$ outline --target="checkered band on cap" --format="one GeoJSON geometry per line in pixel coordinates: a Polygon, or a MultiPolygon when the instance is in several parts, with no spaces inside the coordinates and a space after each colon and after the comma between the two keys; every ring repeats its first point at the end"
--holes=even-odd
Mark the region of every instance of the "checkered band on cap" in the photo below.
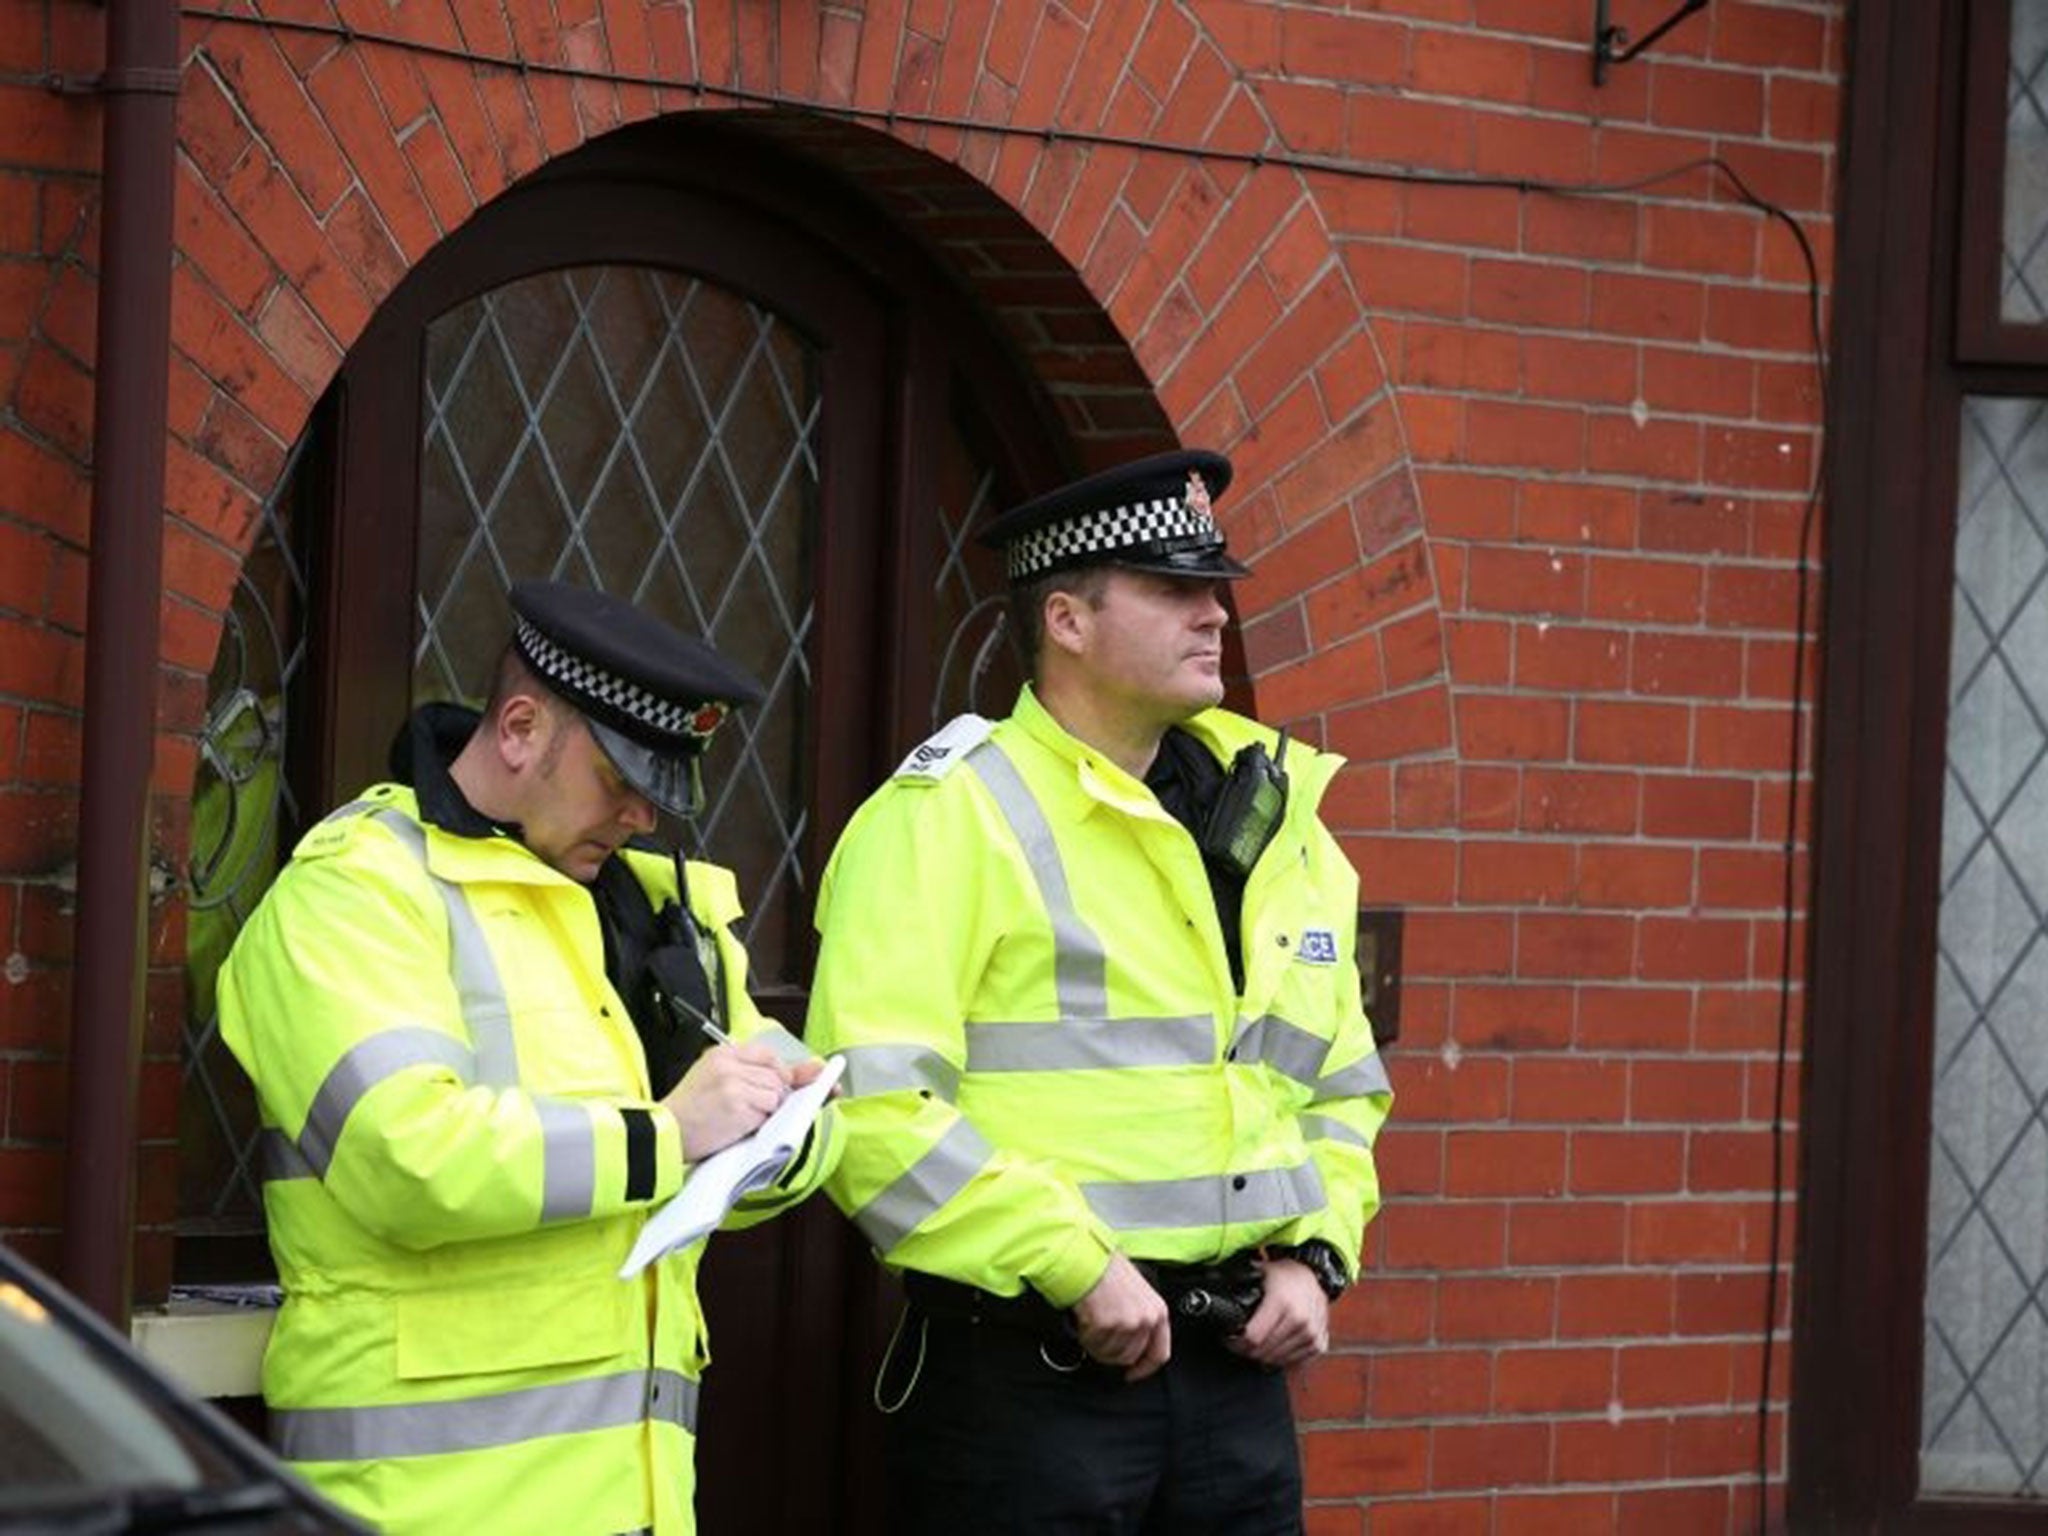
{"type": "Polygon", "coordinates": [[[723,704],[696,701],[680,702],[666,699],[561,647],[523,616],[517,618],[516,637],[519,650],[539,676],[579,707],[594,707],[601,713],[607,711],[621,721],[664,735],[707,742],[728,711],[723,704]]]}
{"type": "Polygon", "coordinates": [[[1111,560],[1120,555],[1159,556],[1222,545],[1224,538],[1209,512],[1174,496],[1085,512],[1025,533],[1011,542],[1005,552],[1007,578],[1012,582],[1027,582],[1038,575],[1075,564],[1111,560]]]}

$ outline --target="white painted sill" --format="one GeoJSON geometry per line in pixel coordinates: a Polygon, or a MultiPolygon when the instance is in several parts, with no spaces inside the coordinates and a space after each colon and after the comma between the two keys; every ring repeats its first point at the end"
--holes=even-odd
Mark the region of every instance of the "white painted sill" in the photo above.
{"type": "Polygon", "coordinates": [[[174,1298],[163,1306],[136,1310],[131,1319],[131,1337],[140,1354],[191,1392],[205,1398],[259,1396],[261,1360],[277,1312],[273,1306],[237,1304],[200,1298],[174,1298]]]}

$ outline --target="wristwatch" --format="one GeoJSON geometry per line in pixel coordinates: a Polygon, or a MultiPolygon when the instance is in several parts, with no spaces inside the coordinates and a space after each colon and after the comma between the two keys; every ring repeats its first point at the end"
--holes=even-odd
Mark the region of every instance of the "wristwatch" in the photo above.
{"type": "Polygon", "coordinates": [[[1312,1238],[1300,1244],[1269,1246],[1266,1251],[1269,1258],[1289,1258],[1309,1269],[1328,1300],[1335,1301],[1351,1283],[1347,1269],[1337,1249],[1325,1239],[1312,1238]]]}

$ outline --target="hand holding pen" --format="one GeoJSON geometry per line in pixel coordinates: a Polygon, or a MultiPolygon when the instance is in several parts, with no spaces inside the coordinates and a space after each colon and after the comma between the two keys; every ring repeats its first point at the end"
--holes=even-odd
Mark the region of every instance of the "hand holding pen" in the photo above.
{"type": "Polygon", "coordinates": [[[676,1119],[682,1131],[685,1160],[695,1162],[752,1132],[778,1107],[792,1082],[792,1071],[767,1045],[755,1043],[736,1044],[713,1020],[681,999],[677,999],[716,1046],[700,1055],[662,1103],[676,1119]]]}
{"type": "MultiPolygon", "coordinates": [[[[770,1051],[768,1055],[784,1070],[785,1087],[800,1087],[814,1079],[823,1068],[823,1060],[814,1056],[799,1061],[789,1062],[770,1051]]],[[[701,1030],[715,1045],[741,1049],[749,1049],[739,1045],[712,1019],[685,999],[678,997],[672,1000],[698,1023],[701,1030]]],[[[840,1091],[836,1084],[831,1094],[836,1098],[840,1091]]],[[[751,1047],[756,1050],[766,1049],[761,1047],[751,1047]]]]}

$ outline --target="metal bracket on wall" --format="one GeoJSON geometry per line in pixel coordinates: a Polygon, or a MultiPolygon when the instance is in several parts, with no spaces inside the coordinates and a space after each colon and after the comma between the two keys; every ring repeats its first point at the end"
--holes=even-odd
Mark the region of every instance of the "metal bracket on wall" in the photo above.
{"type": "Polygon", "coordinates": [[[1604,85],[1608,66],[1630,62],[1685,18],[1705,8],[1709,0],[1684,0],[1680,7],[1631,46],[1626,28],[1609,22],[1609,0],[1595,0],[1593,55],[1593,82],[1596,87],[1604,85]]]}
{"type": "Polygon", "coordinates": [[[1358,914],[1356,957],[1363,1004],[1371,1025],[1376,1046],[1383,1048],[1399,1038],[1400,989],[1403,912],[1400,908],[1360,908],[1358,914]]]}
{"type": "Polygon", "coordinates": [[[144,66],[131,66],[123,68],[111,68],[97,75],[83,76],[53,73],[43,76],[42,84],[55,94],[71,96],[130,94],[178,96],[182,87],[182,70],[175,68],[152,68],[144,66]]]}

